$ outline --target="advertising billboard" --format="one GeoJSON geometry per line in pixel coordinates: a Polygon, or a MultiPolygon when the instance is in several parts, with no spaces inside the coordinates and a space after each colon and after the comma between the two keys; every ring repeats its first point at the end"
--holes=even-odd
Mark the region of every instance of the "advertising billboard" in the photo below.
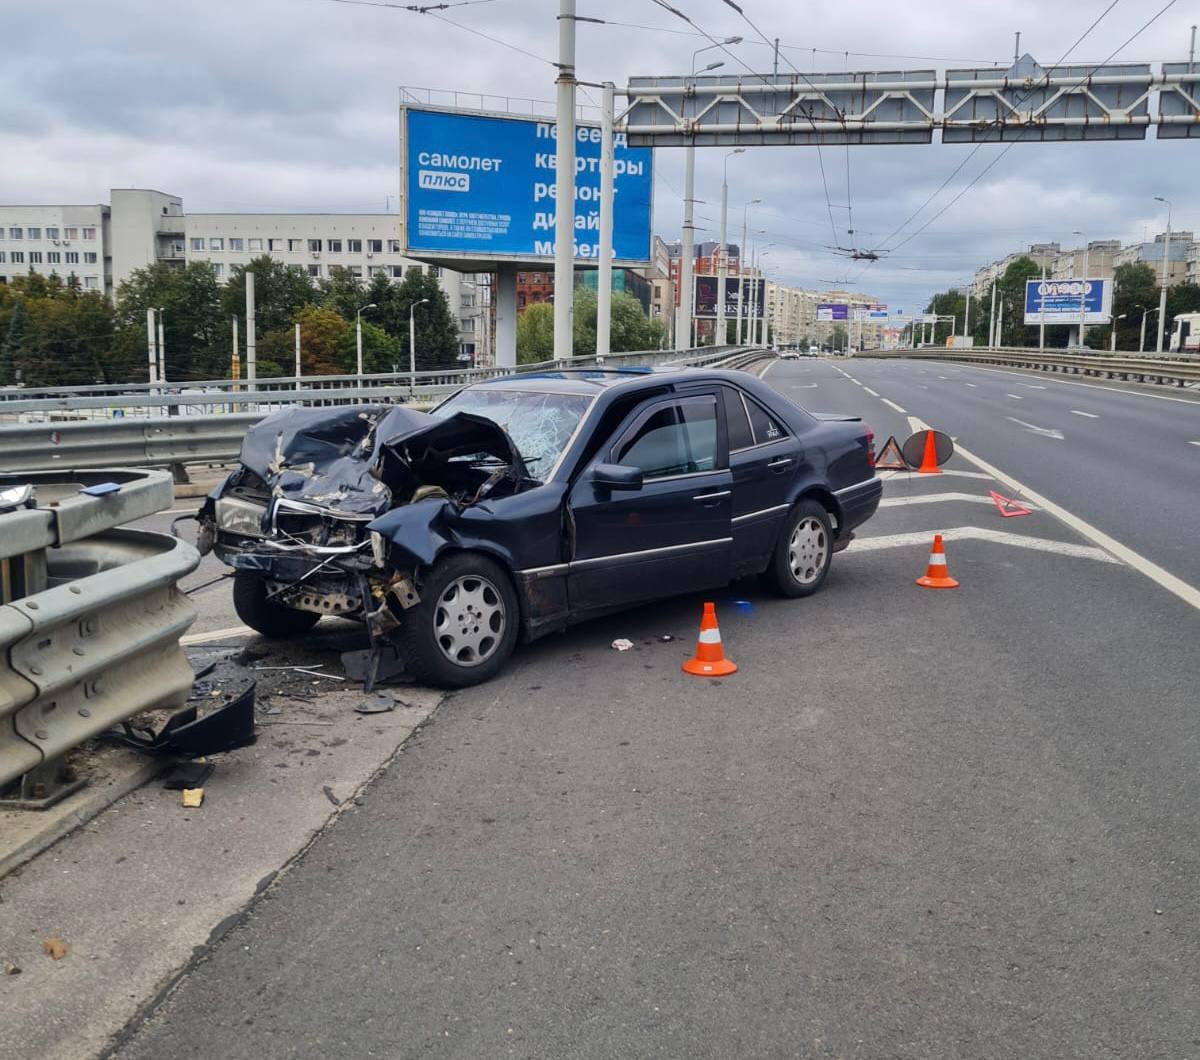
{"type": "MultiPolygon", "coordinates": [[[[556,199],[556,138],[554,121],[405,107],[401,109],[401,143],[403,226],[407,253],[420,257],[474,261],[550,261],[554,255],[556,199]]],[[[647,264],[650,258],[652,186],[652,150],[629,148],[619,132],[615,137],[613,240],[615,262],[622,265],[647,264]]],[[[600,129],[592,124],[576,126],[575,258],[595,262],[599,254],[600,129]]]]}
{"type": "Polygon", "coordinates": [[[819,303],[816,307],[816,318],[818,322],[849,321],[849,306],[841,303],[819,303]]]}
{"type": "MultiPolygon", "coordinates": [[[[755,319],[762,316],[765,303],[765,280],[726,276],[726,302],[725,315],[728,320],[735,320],[738,316],[739,284],[744,284],[745,316],[755,319]]],[[[715,319],[717,315],[717,291],[720,277],[708,275],[696,275],[694,279],[694,316],[698,319],[715,319]]]]}
{"type": "Polygon", "coordinates": [[[879,323],[888,321],[888,307],[884,305],[864,305],[853,307],[853,319],[857,322],[875,322],[879,323]]]}
{"type": "Polygon", "coordinates": [[[1111,319],[1112,281],[1104,279],[1058,281],[1029,280],[1026,284],[1024,319],[1025,325],[1049,324],[1079,325],[1082,310],[1086,325],[1108,324],[1111,319]]]}

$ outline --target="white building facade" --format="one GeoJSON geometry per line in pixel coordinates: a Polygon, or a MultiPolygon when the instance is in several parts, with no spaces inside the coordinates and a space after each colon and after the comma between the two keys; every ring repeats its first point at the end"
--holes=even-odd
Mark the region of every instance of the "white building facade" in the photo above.
{"type": "Polygon", "coordinates": [[[55,274],[65,280],[74,277],[81,289],[110,294],[112,289],[112,265],[109,234],[110,210],[107,205],[43,206],[0,206],[0,283],[31,271],[47,276],[55,274]]]}

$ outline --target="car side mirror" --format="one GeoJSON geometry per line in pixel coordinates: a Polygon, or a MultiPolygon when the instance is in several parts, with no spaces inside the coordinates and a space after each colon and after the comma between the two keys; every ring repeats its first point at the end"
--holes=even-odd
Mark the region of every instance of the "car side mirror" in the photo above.
{"type": "Polygon", "coordinates": [[[630,466],[603,463],[595,466],[592,477],[593,482],[596,487],[612,490],[629,491],[637,491],[643,488],[643,472],[641,468],[630,466]]]}

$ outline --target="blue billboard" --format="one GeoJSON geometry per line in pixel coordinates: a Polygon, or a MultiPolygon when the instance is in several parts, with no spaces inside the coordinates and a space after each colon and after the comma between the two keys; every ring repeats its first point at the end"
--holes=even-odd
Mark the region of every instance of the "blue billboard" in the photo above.
{"type": "MultiPolygon", "coordinates": [[[[402,114],[402,148],[405,227],[408,253],[498,261],[554,258],[556,200],[556,138],[554,121],[405,108],[402,114]]],[[[615,260],[629,265],[650,261],[652,185],[652,150],[628,147],[623,134],[615,135],[613,242],[615,260]]],[[[599,258],[600,129],[592,125],[576,126],[575,258],[587,261],[599,258]]]]}
{"type": "Polygon", "coordinates": [[[1105,279],[1073,280],[1028,280],[1026,284],[1024,319],[1026,325],[1047,324],[1078,325],[1083,311],[1086,325],[1106,324],[1111,320],[1112,281],[1105,279]]]}
{"type": "Polygon", "coordinates": [[[816,307],[816,320],[820,322],[849,321],[849,305],[844,303],[819,303],[816,307]]]}

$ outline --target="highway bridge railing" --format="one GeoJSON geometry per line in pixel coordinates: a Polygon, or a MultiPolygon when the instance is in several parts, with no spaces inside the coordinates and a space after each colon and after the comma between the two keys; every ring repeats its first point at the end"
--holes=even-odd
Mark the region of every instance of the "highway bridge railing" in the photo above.
{"type": "Polygon", "coordinates": [[[62,757],[84,740],[145,710],[183,706],[189,695],[194,675],[178,640],[195,619],[195,608],[176,586],[179,579],[196,568],[200,558],[193,546],[166,534],[122,528],[124,524],[170,507],[174,495],[171,476],[163,470],[105,470],[96,472],[64,471],[0,475],[0,794],[19,805],[48,801],[60,783],[62,757]],[[82,492],[101,485],[100,496],[82,492]],[[29,500],[21,497],[26,487],[33,487],[29,500]]]}
{"type": "Polygon", "coordinates": [[[1079,351],[1041,350],[1026,348],[981,348],[963,349],[919,348],[860,352],[857,357],[918,359],[975,364],[987,364],[1117,380],[1145,382],[1184,387],[1200,385],[1200,358],[1162,358],[1152,355],[1079,351]]]}
{"type": "MultiPolygon", "coordinates": [[[[457,374],[442,373],[438,382],[412,387],[394,384],[395,376],[370,377],[374,386],[322,387],[247,393],[226,389],[218,394],[161,395],[146,393],[78,396],[54,395],[31,399],[36,408],[22,410],[25,416],[37,416],[36,421],[0,424],[0,472],[14,473],[56,468],[89,469],[105,467],[173,467],[182,478],[181,469],[187,464],[223,463],[236,459],[247,427],[287,405],[314,405],[404,401],[418,407],[428,406],[469,383],[515,370],[487,370],[457,374]],[[47,402],[64,411],[105,408],[126,413],[111,419],[45,420],[47,402]],[[162,401],[176,401],[179,413],[163,416],[162,401]],[[159,415],[131,415],[128,410],[149,407],[159,415]],[[116,399],[139,404],[112,404],[116,399]],[[214,403],[220,412],[209,411],[214,403]]],[[[576,358],[569,362],[549,362],[535,366],[521,366],[521,371],[577,367],[619,367],[635,365],[743,367],[773,354],[756,347],[707,347],[692,351],[657,351],[608,355],[600,365],[595,358],[576,358]]],[[[13,400],[14,406],[25,406],[26,400],[13,400]]],[[[337,377],[356,383],[356,377],[337,377]]]]}

